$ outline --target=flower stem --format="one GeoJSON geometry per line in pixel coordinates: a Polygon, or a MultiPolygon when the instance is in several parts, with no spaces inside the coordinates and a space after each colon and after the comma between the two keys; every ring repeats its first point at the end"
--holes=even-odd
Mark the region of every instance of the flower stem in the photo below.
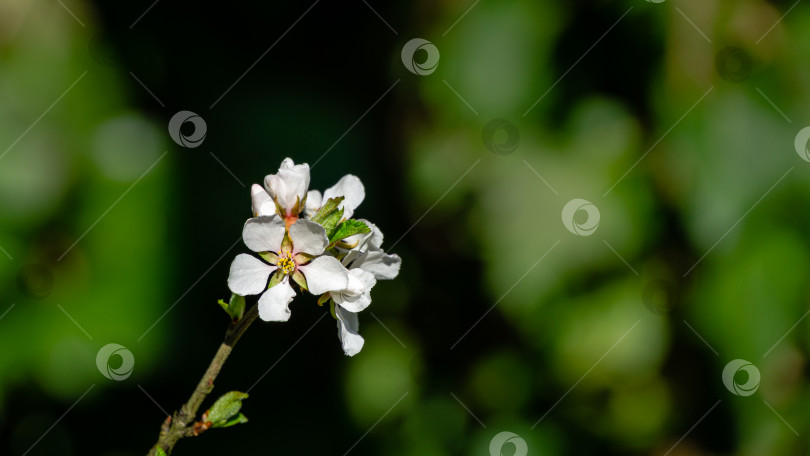
{"type": "Polygon", "coordinates": [[[176,444],[180,439],[195,435],[193,424],[198,411],[205,398],[213,390],[214,382],[235,345],[258,316],[257,305],[253,305],[238,322],[230,324],[223,341],[200,381],[188,401],[181,408],[179,412],[175,412],[173,416],[167,417],[162,426],[157,443],[148,451],[147,456],[157,456],[159,448],[169,455],[176,444]]]}

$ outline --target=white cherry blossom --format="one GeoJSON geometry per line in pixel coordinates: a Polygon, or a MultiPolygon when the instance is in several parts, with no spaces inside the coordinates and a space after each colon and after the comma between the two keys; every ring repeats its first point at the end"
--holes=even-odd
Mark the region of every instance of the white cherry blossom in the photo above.
{"type": "Polygon", "coordinates": [[[335,257],[322,254],[329,243],[322,225],[300,218],[289,227],[289,237],[285,239],[286,228],[285,221],[274,215],[257,217],[247,220],[243,230],[243,239],[247,247],[261,256],[265,261],[248,254],[241,254],[236,257],[231,266],[228,282],[231,291],[241,296],[261,294],[258,304],[259,317],[266,321],[287,321],[290,317],[289,304],[296,294],[290,283],[290,278],[314,295],[346,289],[349,284],[348,272],[335,257]]]}

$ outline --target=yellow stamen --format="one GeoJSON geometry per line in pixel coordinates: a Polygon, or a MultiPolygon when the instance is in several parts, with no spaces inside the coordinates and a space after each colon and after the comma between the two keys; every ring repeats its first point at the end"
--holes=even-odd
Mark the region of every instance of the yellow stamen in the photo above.
{"type": "Polygon", "coordinates": [[[279,258],[277,265],[280,270],[285,274],[291,274],[295,269],[295,263],[292,259],[288,253],[287,256],[279,258]]]}

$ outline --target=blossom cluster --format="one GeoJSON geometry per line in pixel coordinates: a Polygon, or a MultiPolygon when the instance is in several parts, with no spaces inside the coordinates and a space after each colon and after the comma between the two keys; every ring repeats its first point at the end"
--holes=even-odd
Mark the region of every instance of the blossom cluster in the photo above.
{"type": "Polygon", "coordinates": [[[319,297],[317,303],[321,305],[328,303],[337,322],[338,332],[345,353],[352,357],[362,349],[365,340],[359,334],[358,313],[371,305],[371,291],[378,280],[390,280],[398,275],[401,263],[399,256],[385,253],[382,249],[383,235],[377,226],[366,220],[353,220],[352,216],[365,197],[365,189],[360,179],[353,175],[346,175],[324,192],[309,190],[310,169],[308,164],[295,164],[291,158],[282,160],[278,173],[265,176],[264,186],[254,184],[251,189],[253,217],[247,220],[243,229],[243,239],[246,246],[257,255],[239,254],[231,264],[228,287],[237,296],[258,295],[258,316],[265,321],[286,321],[291,317],[290,304],[296,294],[295,288],[319,297]]]}

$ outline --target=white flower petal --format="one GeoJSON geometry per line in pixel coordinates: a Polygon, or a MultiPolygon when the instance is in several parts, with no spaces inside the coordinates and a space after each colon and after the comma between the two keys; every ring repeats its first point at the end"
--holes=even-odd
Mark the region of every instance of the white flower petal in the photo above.
{"type": "Polygon", "coordinates": [[[289,308],[289,304],[295,295],[295,292],[289,283],[289,277],[285,277],[282,281],[269,289],[259,298],[258,305],[259,315],[262,320],[284,322],[289,320],[291,313],[289,308]]]}
{"type": "Polygon", "coordinates": [[[368,291],[376,285],[376,280],[373,274],[362,269],[357,268],[349,270],[349,279],[347,287],[343,291],[347,294],[355,296],[359,295],[368,291]]]}
{"type": "MultiPolygon", "coordinates": [[[[273,174],[265,176],[264,185],[267,192],[272,198],[281,200],[286,198],[287,193],[285,181],[278,176],[278,174],[273,174]]],[[[280,204],[283,201],[279,201],[280,204]]]]}
{"type": "Polygon", "coordinates": [[[303,201],[308,189],[310,181],[310,172],[308,164],[295,165],[291,159],[286,158],[282,163],[277,174],[269,175],[265,177],[265,187],[271,197],[275,199],[282,208],[289,213],[297,201],[303,201]]]}
{"type": "Polygon", "coordinates": [[[324,227],[317,223],[304,219],[298,219],[289,229],[290,238],[293,244],[293,252],[298,253],[302,252],[312,255],[319,255],[323,253],[329,242],[324,227]]]}
{"type": "Polygon", "coordinates": [[[361,257],[352,264],[352,268],[360,268],[373,274],[379,280],[390,280],[395,278],[399,273],[401,263],[401,259],[397,254],[390,255],[380,251],[370,251],[361,257]]]}
{"type": "Polygon", "coordinates": [[[352,216],[355,209],[361,204],[365,197],[365,190],[363,185],[359,178],[353,175],[344,175],[336,184],[325,191],[323,195],[323,200],[327,201],[331,198],[343,196],[345,198],[339,207],[344,208],[344,218],[348,219],[352,216]]]}
{"type": "Polygon", "coordinates": [[[347,269],[359,258],[364,255],[363,253],[353,249],[348,251],[341,262],[347,269]]]}
{"type": "Polygon", "coordinates": [[[332,292],[331,294],[335,302],[351,312],[359,312],[368,307],[371,303],[371,290],[376,283],[376,279],[372,273],[357,268],[349,270],[349,282],[345,289],[338,292],[332,292]]]}
{"type": "Polygon", "coordinates": [[[293,169],[295,165],[294,161],[289,157],[285,157],[287,158],[283,159],[279,167],[279,170],[288,169],[293,169]]]}
{"type": "Polygon", "coordinates": [[[263,187],[257,184],[253,184],[251,188],[251,195],[253,216],[257,217],[261,215],[271,215],[261,213],[261,209],[263,204],[269,201],[272,202],[270,196],[263,187]]]}
{"type": "Polygon", "coordinates": [[[331,295],[337,304],[347,310],[356,313],[365,310],[372,302],[370,289],[359,295],[353,296],[340,294],[339,292],[333,292],[331,295]]]}
{"type": "Polygon", "coordinates": [[[308,290],[314,295],[320,295],[326,292],[335,291],[345,289],[348,284],[348,272],[335,257],[328,256],[321,256],[314,259],[309,263],[298,268],[306,277],[308,290]]]}
{"type": "Polygon", "coordinates": [[[305,206],[304,213],[306,217],[310,218],[315,215],[322,205],[322,195],[320,191],[316,190],[311,190],[307,193],[307,197],[305,206]]]}
{"type": "Polygon", "coordinates": [[[266,289],[269,276],[278,267],[269,265],[258,259],[248,254],[239,254],[234,260],[231,265],[228,280],[228,284],[229,288],[232,292],[242,296],[259,294],[266,289]]]}
{"type": "Polygon", "coordinates": [[[277,208],[275,203],[272,199],[268,198],[267,200],[262,203],[257,212],[257,216],[264,216],[283,215],[278,213],[277,208]]]}
{"type": "Polygon", "coordinates": [[[243,239],[246,246],[255,252],[280,252],[281,246],[286,229],[284,221],[274,215],[272,216],[262,216],[250,219],[245,224],[243,231],[243,239]]]}
{"type": "Polygon", "coordinates": [[[384,237],[382,232],[376,225],[371,223],[366,220],[363,220],[372,230],[366,242],[367,248],[368,250],[373,251],[381,250],[381,246],[383,242],[384,237]]]}
{"type": "Polygon", "coordinates": [[[359,334],[359,321],[357,314],[343,309],[339,306],[335,306],[335,312],[338,319],[337,323],[339,340],[341,340],[344,353],[349,356],[353,356],[360,352],[364,344],[364,339],[359,334]]]}
{"type": "Polygon", "coordinates": [[[289,211],[295,205],[295,195],[293,190],[288,187],[296,185],[293,181],[288,184],[288,181],[295,178],[288,173],[282,177],[280,170],[279,174],[270,175],[265,178],[265,186],[268,192],[282,208],[289,211]]]}

